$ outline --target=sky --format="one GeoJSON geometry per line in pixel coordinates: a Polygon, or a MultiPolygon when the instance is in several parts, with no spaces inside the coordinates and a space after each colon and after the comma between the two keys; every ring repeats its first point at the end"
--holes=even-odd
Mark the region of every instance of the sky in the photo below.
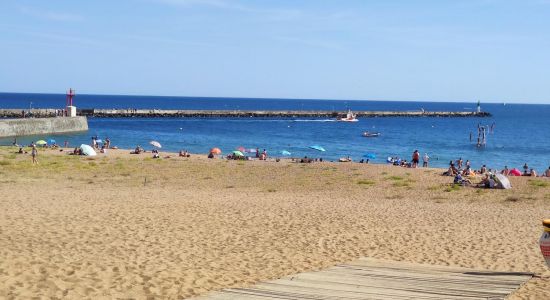
{"type": "Polygon", "coordinates": [[[550,103],[550,0],[387,0],[311,1],[295,0],[266,1],[236,0],[103,0],[87,1],[60,0],[1,0],[0,5],[0,92],[63,93],[69,86],[84,94],[167,95],[180,96],[387,100],[531,103],[550,103]]]}

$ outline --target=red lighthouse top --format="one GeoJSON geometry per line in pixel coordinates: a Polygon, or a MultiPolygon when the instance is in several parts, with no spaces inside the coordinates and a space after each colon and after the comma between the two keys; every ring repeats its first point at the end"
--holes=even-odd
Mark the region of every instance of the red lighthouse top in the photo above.
{"type": "Polygon", "coordinates": [[[67,97],[67,106],[73,106],[73,97],[76,95],[74,90],[71,87],[70,89],[67,93],[66,95],[67,97]]]}

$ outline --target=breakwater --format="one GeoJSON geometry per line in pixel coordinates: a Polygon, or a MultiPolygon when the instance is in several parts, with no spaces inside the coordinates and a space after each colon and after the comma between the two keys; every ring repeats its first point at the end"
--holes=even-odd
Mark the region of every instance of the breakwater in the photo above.
{"type": "Polygon", "coordinates": [[[9,119],[0,120],[0,137],[10,137],[34,135],[47,134],[53,134],[74,132],[87,131],[88,129],[87,117],[79,116],[81,117],[64,117],[42,118],[31,118],[9,119]]]}
{"type": "MultiPolygon", "coordinates": [[[[317,118],[322,117],[335,118],[339,116],[345,116],[345,112],[327,111],[277,111],[271,110],[257,111],[235,110],[155,110],[109,109],[80,109],[77,114],[92,117],[180,117],[207,118],[212,117],[219,118],[223,117],[236,118],[248,118],[252,117],[267,118],[317,118]]],[[[358,117],[488,117],[491,115],[486,112],[476,113],[478,112],[454,112],[400,111],[358,111],[353,113],[358,117]]]]}
{"type": "MultiPolygon", "coordinates": [[[[259,111],[237,110],[170,110],[148,109],[77,109],[77,115],[82,116],[104,118],[131,117],[170,117],[193,118],[208,118],[212,117],[219,118],[225,117],[232,118],[248,118],[252,117],[267,118],[335,118],[341,116],[345,116],[345,112],[331,111],[287,111],[265,110],[259,111]]],[[[487,112],[455,112],[433,111],[355,111],[356,117],[464,117],[489,117],[492,115],[487,112]]],[[[53,109],[34,109],[30,111],[32,116],[38,118],[55,116],[57,110],[53,109]]],[[[22,113],[22,109],[4,109],[0,111],[0,117],[21,117],[22,113]]]]}

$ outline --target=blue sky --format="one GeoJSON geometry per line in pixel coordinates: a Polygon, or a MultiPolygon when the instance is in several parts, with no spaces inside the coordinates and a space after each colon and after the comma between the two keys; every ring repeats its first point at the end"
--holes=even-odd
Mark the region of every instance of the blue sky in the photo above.
{"type": "Polygon", "coordinates": [[[4,0],[0,2],[0,92],[41,92],[62,93],[71,86],[81,93],[296,98],[453,101],[467,101],[535,103],[550,103],[550,0],[517,0],[351,1],[299,1],[159,0],[76,1],[4,0]]]}

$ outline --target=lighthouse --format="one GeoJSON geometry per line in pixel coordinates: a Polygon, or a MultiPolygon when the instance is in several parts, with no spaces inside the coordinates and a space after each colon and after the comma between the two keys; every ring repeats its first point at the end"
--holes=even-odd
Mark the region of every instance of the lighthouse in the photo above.
{"type": "Polygon", "coordinates": [[[73,104],[73,99],[75,95],[76,95],[74,90],[71,88],[70,88],[66,95],[66,112],[68,117],[76,117],[76,108],[73,104]]]}

